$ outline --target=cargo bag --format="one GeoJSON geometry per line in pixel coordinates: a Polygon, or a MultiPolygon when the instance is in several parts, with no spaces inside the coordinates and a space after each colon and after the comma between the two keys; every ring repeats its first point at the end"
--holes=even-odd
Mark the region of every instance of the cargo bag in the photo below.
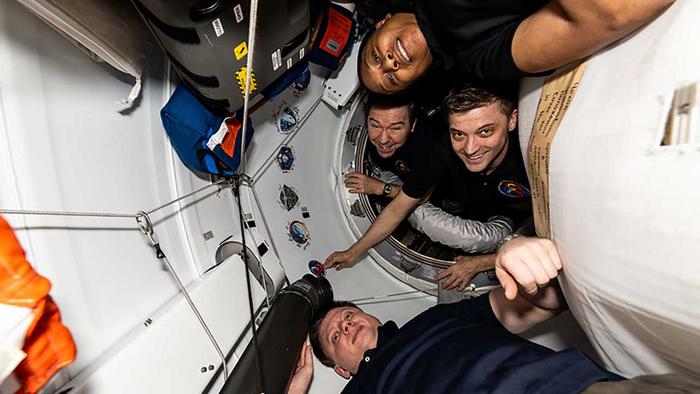
{"type": "MultiPolygon", "coordinates": [[[[182,83],[176,89],[166,105],[161,110],[161,117],[163,125],[173,147],[184,164],[192,170],[203,173],[224,176],[231,176],[235,174],[241,160],[241,152],[242,126],[236,115],[225,118],[214,114],[202,104],[182,83]]],[[[251,141],[254,131],[249,117],[247,125],[246,142],[246,148],[251,141]]]]}

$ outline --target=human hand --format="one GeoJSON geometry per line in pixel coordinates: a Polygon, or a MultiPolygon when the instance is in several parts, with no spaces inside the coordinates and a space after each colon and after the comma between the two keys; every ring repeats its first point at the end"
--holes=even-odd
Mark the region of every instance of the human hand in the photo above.
{"type": "Polygon", "coordinates": [[[477,273],[481,271],[477,264],[472,264],[474,259],[481,256],[457,256],[453,265],[446,269],[439,272],[436,276],[436,280],[440,281],[447,278],[441,285],[446,290],[457,288],[459,291],[463,291],[469,282],[477,273]]]}
{"type": "Polygon", "coordinates": [[[352,172],[345,175],[344,183],[351,193],[358,193],[379,195],[383,195],[384,182],[361,173],[357,172],[352,172]]]}
{"type": "Polygon", "coordinates": [[[303,346],[298,362],[287,391],[287,394],[305,394],[309,389],[313,375],[313,366],[312,349],[310,345],[305,343],[303,346]]]}
{"type": "Polygon", "coordinates": [[[339,251],[334,252],[326,258],[324,264],[324,268],[327,269],[333,268],[338,271],[351,266],[354,265],[354,261],[358,257],[349,250],[339,251]]]}
{"type": "Polygon", "coordinates": [[[495,271],[507,299],[512,300],[517,296],[518,284],[530,295],[536,294],[539,287],[545,287],[551,279],[555,278],[562,267],[561,260],[556,247],[552,241],[543,238],[529,237],[517,237],[503,244],[499,250],[495,261],[495,271]]]}

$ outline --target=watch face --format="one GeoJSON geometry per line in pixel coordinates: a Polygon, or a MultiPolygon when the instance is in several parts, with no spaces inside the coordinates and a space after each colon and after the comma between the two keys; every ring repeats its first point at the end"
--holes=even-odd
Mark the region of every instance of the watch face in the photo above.
{"type": "Polygon", "coordinates": [[[388,183],[384,185],[383,193],[384,195],[388,195],[390,194],[392,190],[392,186],[388,183]]]}

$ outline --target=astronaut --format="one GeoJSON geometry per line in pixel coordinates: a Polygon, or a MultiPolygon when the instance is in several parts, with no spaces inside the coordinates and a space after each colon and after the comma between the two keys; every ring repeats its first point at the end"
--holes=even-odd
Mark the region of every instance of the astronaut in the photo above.
{"type": "MultiPolygon", "coordinates": [[[[384,167],[394,167],[406,181],[401,188],[355,173],[349,174],[345,181],[351,192],[381,193],[393,198],[366,233],[347,250],[335,252],[326,259],[324,267],[340,269],[352,265],[359,256],[388,236],[409,213],[415,209],[409,220],[414,227],[436,241],[472,253],[492,252],[504,238],[531,216],[531,209],[527,179],[516,138],[510,137],[517,124],[517,110],[512,99],[499,90],[469,85],[452,93],[445,102],[449,117],[450,133],[442,131],[428,137],[410,117],[408,110],[391,109],[397,114],[403,114],[395,119],[369,108],[368,115],[369,139],[381,160],[389,160],[384,167]],[[432,189],[432,204],[418,205],[432,189]],[[424,146],[433,146],[427,151],[424,146]]],[[[393,96],[384,96],[383,100],[391,100],[393,96]]]]}

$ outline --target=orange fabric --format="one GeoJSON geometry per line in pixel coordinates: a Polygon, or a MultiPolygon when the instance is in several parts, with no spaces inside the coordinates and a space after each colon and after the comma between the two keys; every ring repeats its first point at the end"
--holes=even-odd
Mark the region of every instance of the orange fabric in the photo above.
{"type": "Polygon", "coordinates": [[[33,320],[29,327],[25,336],[23,350],[27,355],[14,371],[22,385],[17,393],[34,393],[41,389],[57,371],[74,361],[76,356],[76,348],[70,333],[60,320],[60,312],[48,293],[51,287],[50,282],[35,271],[25,257],[25,253],[7,222],[0,216],[0,302],[11,305],[32,308],[33,320]]]}

